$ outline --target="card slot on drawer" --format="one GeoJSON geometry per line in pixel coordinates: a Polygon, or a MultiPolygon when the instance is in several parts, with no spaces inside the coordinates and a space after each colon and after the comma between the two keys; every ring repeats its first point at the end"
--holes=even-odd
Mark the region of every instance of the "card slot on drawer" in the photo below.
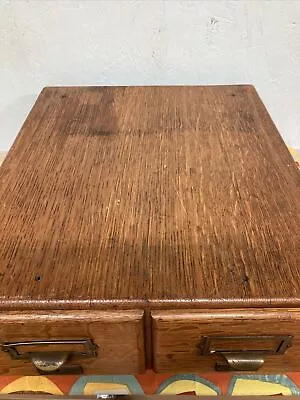
{"type": "Polygon", "coordinates": [[[217,353],[238,352],[243,352],[247,351],[252,352],[262,352],[269,354],[284,353],[287,347],[291,345],[292,337],[288,335],[288,336],[273,335],[271,336],[258,335],[246,336],[236,336],[204,336],[200,347],[202,347],[202,355],[208,355],[217,353]]]}
{"type": "Polygon", "coordinates": [[[20,342],[7,342],[2,345],[2,350],[6,351],[10,354],[12,358],[17,359],[26,359],[28,354],[56,352],[68,353],[74,353],[75,355],[86,356],[88,357],[97,355],[96,346],[91,339],[56,339],[54,340],[40,340],[20,342]]]}

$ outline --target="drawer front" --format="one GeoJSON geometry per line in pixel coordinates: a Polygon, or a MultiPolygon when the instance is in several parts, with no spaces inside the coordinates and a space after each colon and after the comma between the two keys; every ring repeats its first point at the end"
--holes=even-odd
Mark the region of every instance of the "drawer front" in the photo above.
{"type": "Polygon", "coordinates": [[[176,371],[187,372],[203,371],[204,372],[216,371],[279,372],[290,371],[299,369],[300,355],[300,311],[292,309],[251,309],[247,310],[190,310],[168,311],[152,311],[153,348],[154,370],[158,372],[176,371]]]}
{"type": "Polygon", "coordinates": [[[88,374],[127,374],[143,372],[145,364],[144,357],[143,311],[114,311],[108,312],[96,311],[54,312],[13,313],[0,313],[0,340],[1,344],[0,359],[0,374],[18,374],[27,375],[38,374],[77,374],[81,373],[88,374]]]}

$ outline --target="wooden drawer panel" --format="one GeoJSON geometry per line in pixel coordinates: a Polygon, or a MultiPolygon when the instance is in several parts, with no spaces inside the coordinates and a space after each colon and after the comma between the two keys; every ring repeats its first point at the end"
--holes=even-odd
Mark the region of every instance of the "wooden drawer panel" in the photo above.
{"type": "MultiPolygon", "coordinates": [[[[2,349],[7,348],[2,346],[8,343],[34,341],[30,344],[13,346],[20,354],[31,352],[43,352],[42,359],[47,351],[51,355],[54,351],[59,353],[78,352],[69,356],[64,366],[77,365],[82,366],[82,373],[89,374],[112,373],[116,374],[123,373],[134,373],[143,372],[144,366],[143,311],[112,311],[108,312],[96,311],[74,311],[58,312],[14,313],[0,313],[0,338],[2,349]],[[74,341],[89,339],[92,344],[96,345],[95,354],[90,359],[77,354],[86,350],[85,346],[74,341]],[[51,343],[44,345],[36,341],[51,341],[51,343]],[[57,343],[66,340],[71,341],[70,343],[57,343]]],[[[35,374],[39,373],[30,359],[13,359],[8,352],[0,351],[0,374],[35,374]]],[[[70,369],[68,373],[74,373],[70,369]]]]}
{"type": "Polygon", "coordinates": [[[247,310],[191,310],[169,311],[152,311],[153,346],[154,350],[154,368],[156,372],[179,371],[183,372],[202,371],[212,371],[216,369],[216,364],[229,368],[235,367],[237,371],[250,371],[252,367],[263,372],[280,372],[299,369],[300,355],[300,311],[293,309],[251,309],[247,310]],[[258,363],[259,359],[265,360],[263,364],[258,363]]]}

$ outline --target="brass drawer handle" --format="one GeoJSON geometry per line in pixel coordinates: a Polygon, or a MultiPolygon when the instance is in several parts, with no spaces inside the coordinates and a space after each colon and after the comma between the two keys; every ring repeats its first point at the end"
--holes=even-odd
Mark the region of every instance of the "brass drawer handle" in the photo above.
{"type": "Polygon", "coordinates": [[[216,363],[215,368],[216,371],[256,371],[263,366],[264,362],[264,356],[261,356],[258,354],[248,352],[240,353],[231,353],[220,353],[224,358],[224,363],[220,362],[216,363]]]}
{"type": "Polygon", "coordinates": [[[287,336],[270,335],[268,336],[208,336],[203,337],[203,341],[201,346],[202,350],[201,355],[221,355],[225,362],[217,362],[214,368],[218,371],[257,371],[264,363],[265,356],[284,354],[287,349],[292,346],[292,336],[287,335],[287,336]],[[252,348],[249,345],[250,341],[260,343],[272,343],[271,347],[264,349],[258,349],[252,348]],[[228,345],[231,341],[234,345],[232,349],[224,347],[224,343],[228,345]],[[240,349],[235,347],[237,343],[240,344],[240,349]]]}
{"type": "Polygon", "coordinates": [[[95,345],[91,339],[83,339],[81,340],[53,340],[39,341],[17,342],[4,343],[2,346],[2,350],[9,353],[12,359],[17,360],[30,360],[40,373],[44,374],[55,373],[65,374],[68,373],[82,373],[82,368],[78,365],[66,365],[67,362],[72,356],[89,358],[97,356],[97,345],[95,345]],[[37,346],[49,347],[62,346],[66,345],[71,347],[75,345],[83,346],[83,351],[76,351],[72,350],[64,351],[56,351],[52,349],[44,351],[34,351],[22,352],[18,351],[18,347],[37,346]]]}

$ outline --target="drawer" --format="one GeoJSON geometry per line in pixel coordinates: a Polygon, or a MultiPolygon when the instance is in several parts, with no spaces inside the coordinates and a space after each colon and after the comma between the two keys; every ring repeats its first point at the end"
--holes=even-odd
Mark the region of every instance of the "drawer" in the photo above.
{"type": "Polygon", "coordinates": [[[105,374],[109,373],[120,374],[138,373],[144,371],[143,311],[113,311],[107,312],[97,311],[35,312],[30,313],[0,313],[0,338],[2,350],[0,354],[0,374],[14,374],[29,375],[41,373],[62,374],[105,374]]]}
{"type": "Polygon", "coordinates": [[[188,372],[199,371],[204,372],[215,371],[246,371],[279,372],[299,370],[300,354],[300,311],[292,309],[256,309],[240,310],[190,310],[168,311],[152,311],[153,355],[155,372],[169,372],[173,371],[188,372]]]}

